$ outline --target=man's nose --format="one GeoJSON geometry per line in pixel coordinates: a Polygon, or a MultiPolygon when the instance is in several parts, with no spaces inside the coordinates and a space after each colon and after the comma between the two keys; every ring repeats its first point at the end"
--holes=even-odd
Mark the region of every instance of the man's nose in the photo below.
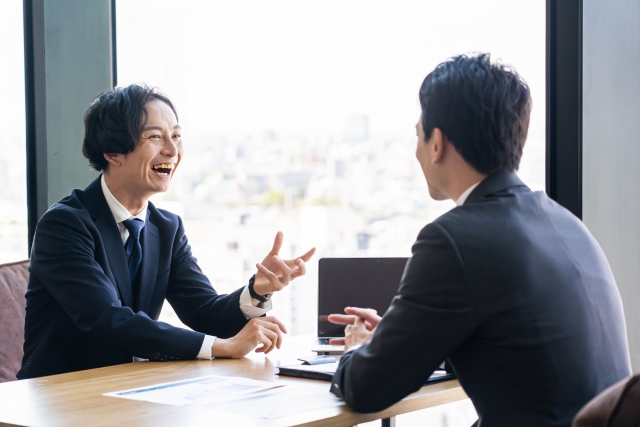
{"type": "Polygon", "coordinates": [[[171,139],[173,138],[167,137],[169,138],[165,138],[165,139],[161,153],[166,156],[171,157],[175,157],[178,153],[178,147],[176,143],[171,139]]]}

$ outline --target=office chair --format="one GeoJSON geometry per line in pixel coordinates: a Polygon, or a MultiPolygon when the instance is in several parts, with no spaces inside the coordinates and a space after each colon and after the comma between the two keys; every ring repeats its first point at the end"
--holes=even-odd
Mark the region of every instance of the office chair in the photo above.
{"type": "Polygon", "coordinates": [[[640,427],[640,374],[636,374],[631,377],[623,380],[606,389],[590,401],[581,409],[573,420],[572,427],[640,427]]]}
{"type": "Polygon", "coordinates": [[[25,311],[26,302],[25,297],[29,275],[28,269],[29,260],[0,265],[0,382],[16,380],[16,375],[20,368],[23,354],[25,311]]]}

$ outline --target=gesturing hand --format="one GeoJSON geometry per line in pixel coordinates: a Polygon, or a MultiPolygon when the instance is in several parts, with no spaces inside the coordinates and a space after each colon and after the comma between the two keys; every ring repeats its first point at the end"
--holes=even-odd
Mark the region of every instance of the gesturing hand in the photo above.
{"type": "Polygon", "coordinates": [[[286,328],[279,320],[272,316],[252,318],[248,322],[238,334],[228,339],[216,338],[212,348],[212,357],[219,357],[242,358],[255,348],[257,352],[263,352],[267,354],[276,348],[280,348],[282,341],[282,333],[287,333],[286,328]]]}
{"type": "Polygon", "coordinates": [[[352,307],[346,307],[344,312],[348,315],[336,314],[332,314],[328,316],[328,320],[332,323],[346,325],[345,330],[345,338],[337,338],[330,340],[330,344],[335,345],[344,345],[346,350],[355,345],[367,343],[371,338],[375,329],[382,318],[377,315],[377,311],[372,309],[367,309],[352,307]]]}
{"type": "Polygon", "coordinates": [[[282,290],[292,280],[307,273],[305,263],[312,257],[315,252],[315,248],[311,248],[308,252],[299,257],[292,259],[284,260],[279,257],[279,252],[283,242],[283,232],[277,232],[272,249],[262,262],[256,265],[258,271],[255,277],[254,286],[254,291],[259,295],[264,295],[282,290]]]}

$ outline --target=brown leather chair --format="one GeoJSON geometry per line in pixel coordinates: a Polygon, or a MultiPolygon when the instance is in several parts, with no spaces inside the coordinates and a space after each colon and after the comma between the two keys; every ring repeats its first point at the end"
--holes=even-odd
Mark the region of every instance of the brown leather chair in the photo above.
{"type": "Polygon", "coordinates": [[[640,427],[640,373],[623,380],[606,389],[594,398],[583,407],[573,420],[572,427],[640,427]]]}
{"type": "Polygon", "coordinates": [[[25,296],[29,275],[28,269],[29,260],[0,265],[0,382],[16,380],[16,375],[21,366],[23,353],[25,310],[26,301],[25,296]]]}

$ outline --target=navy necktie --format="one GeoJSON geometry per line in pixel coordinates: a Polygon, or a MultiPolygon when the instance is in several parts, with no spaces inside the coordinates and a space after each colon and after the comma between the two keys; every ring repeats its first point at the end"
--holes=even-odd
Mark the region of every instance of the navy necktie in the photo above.
{"type": "Polygon", "coordinates": [[[128,219],[123,221],[123,224],[129,232],[129,236],[124,247],[128,262],[129,272],[131,283],[133,285],[142,260],[142,249],[140,241],[140,233],[145,224],[142,220],[134,218],[135,219],[128,219]]]}

